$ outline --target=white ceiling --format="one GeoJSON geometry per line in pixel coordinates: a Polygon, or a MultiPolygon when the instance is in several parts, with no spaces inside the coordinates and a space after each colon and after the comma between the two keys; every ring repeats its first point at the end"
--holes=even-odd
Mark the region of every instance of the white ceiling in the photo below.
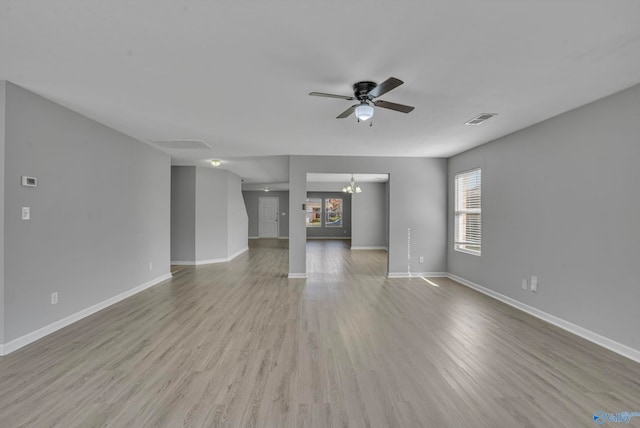
{"type": "Polygon", "coordinates": [[[640,2],[631,0],[389,1],[365,2],[361,0],[323,1],[150,1],[98,0],[16,1],[0,0],[0,79],[6,79],[141,140],[202,140],[213,149],[166,149],[175,164],[206,165],[215,158],[250,183],[288,181],[288,155],[449,156],[639,83],[640,79],[640,2]],[[417,107],[410,115],[377,108],[372,127],[352,119],[334,119],[353,102],[307,96],[312,91],[351,95],[351,85],[360,79],[380,82],[393,75],[406,83],[380,98],[417,107]],[[499,114],[480,126],[465,127],[464,122],[485,111],[499,114]]]}

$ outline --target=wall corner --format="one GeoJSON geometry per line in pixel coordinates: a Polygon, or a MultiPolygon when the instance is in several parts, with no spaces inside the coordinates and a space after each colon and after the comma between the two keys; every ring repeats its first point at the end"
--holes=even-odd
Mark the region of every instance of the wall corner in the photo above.
{"type": "Polygon", "coordinates": [[[4,220],[5,210],[5,149],[6,127],[6,81],[0,79],[0,352],[5,340],[5,280],[5,276],[4,261],[5,263],[4,246],[5,241],[4,232],[5,224],[4,220]]]}

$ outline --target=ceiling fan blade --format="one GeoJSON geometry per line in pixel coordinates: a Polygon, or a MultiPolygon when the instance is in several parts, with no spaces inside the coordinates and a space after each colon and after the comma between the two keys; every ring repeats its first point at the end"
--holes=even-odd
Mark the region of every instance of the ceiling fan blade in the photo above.
{"type": "Polygon", "coordinates": [[[334,98],[348,100],[353,100],[356,99],[352,96],[347,96],[331,94],[324,93],[318,92],[310,92],[309,95],[312,96],[316,96],[334,98]]]}
{"type": "Polygon", "coordinates": [[[394,77],[390,77],[370,91],[369,91],[368,95],[373,98],[378,97],[382,95],[403,84],[404,82],[394,77]]]}
{"type": "Polygon", "coordinates": [[[410,106],[406,105],[389,102],[381,100],[377,100],[379,101],[374,101],[374,104],[378,107],[389,109],[405,113],[408,113],[414,110],[415,107],[410,106]]]}
{"type": "Polygon", "coordinates": [[[359,105],[357,104],[350,107],[342,113],[341,114],[337,116],[337,119],[347,118],[349,116],[355,111],[355,108],[359,105]]]}

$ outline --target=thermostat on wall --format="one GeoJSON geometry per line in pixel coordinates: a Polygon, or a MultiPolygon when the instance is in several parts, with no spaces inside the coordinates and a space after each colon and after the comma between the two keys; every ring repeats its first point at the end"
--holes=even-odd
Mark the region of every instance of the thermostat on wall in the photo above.
{"type": "Polygon", "coordinates": [[[22,176],[22,186],[31,187],[37,187],[37,179],[36,177],[22,176]]]}

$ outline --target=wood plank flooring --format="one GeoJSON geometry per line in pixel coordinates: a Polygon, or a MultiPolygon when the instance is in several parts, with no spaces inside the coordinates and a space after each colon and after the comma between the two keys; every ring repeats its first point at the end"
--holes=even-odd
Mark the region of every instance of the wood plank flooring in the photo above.
{"type": "MultiPolygon", "coordinates": [[[[230,263],[180,268],[172,279],[117,304],[18,351],[0,359],[0,426],[5,427],[528,427],[592,427],[594,411],[640,411],[640,365],[444,278],[385,279],[386,253],[382,251],[349,251],[345,241],[309,241],[308,246],[308,280],[287,280],[287,240],[252,240],[250,250],[230,263]]],[[[624,426],[640,426],[639,418],[624,426]]]]}

